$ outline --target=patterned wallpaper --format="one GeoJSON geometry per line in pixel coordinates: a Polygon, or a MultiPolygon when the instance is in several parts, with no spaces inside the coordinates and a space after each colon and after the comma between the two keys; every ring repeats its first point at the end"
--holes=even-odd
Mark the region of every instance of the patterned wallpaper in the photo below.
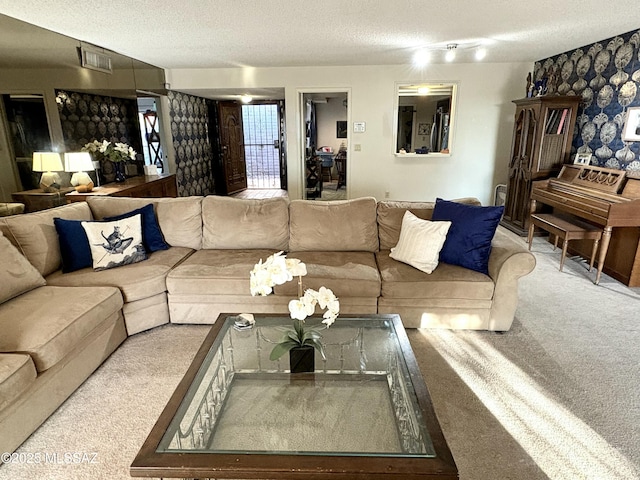
{"type": "MultiPolygon", "coordinates": [[[[135,99],[127,99],[61,90],[56,90],[56,100],[62,127],[66,151],[79,151],[87,143],[94,140],[106,140],[126,143],[133,147],[136,152],[141,152],[142,148],[137,113],[137,103],[135,99]]],[[[113,181],[114,176],[113,165],[108,160],[101,162],[103,181],[108,182],[113,181]]]]}
{"type": "Polygon", "coordinates": [[[624,142],[621,137],[624,125],[626,112],[629,107],[640,106],[640,30],[624,34],[536,62],[534,68],[534,80],[542,80],[543,77],[548,76],[548,94],[575,95],[582,96],[583,101],[579,110],[572,151],[593,154],[591,163],[604,167],[626,170],[629,175],[640,176],[640,142],[624,142]]]}
{"type": "Polygon", "coordinates": [[[168,96],[170,108],[170,116],[173,145],[175,150],[176,174],[179,196],[200,195],[207,195],[214,193],[214,184],[211,170],[212,158],[212,152],[208,129],[209,120],[207,100],[202,98],[175,91],[169,91],[168,96]]]}

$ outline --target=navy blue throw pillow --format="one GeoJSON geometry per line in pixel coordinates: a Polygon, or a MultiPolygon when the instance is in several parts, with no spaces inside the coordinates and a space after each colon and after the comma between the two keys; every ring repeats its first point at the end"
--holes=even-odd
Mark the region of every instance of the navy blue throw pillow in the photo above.
{"type": "Polygon", "coordinates": [[[504,207],[468,205],[444,200],[437,198],[432,217],[432,221],[451,221],[452,225],[449,230],[439,258],[443,262],[468,268],[488,275],[488,262],[491,249],[491,242],[503,213],[504,207]]]}
{"type": "Polygon", "coordinates": [[[84,268],[93,266],[91,251],[85,231],[81,224],[82,220],[70,220],[59,218],[54,218],[54,223],[59,239],[60,250],[62,259],[62,269],[63,273],[67,273],[84,268]]]}
{"type": "Polygon", "coordinates": [[[152,204],[149,204],[137,209],[120,215],[104,218],[104,221],[112,221],[119,220],[133,216],[138,214],[142,214],[142,232],[143,244],[147,252],[152,252],[169,249],[169,245],[165,241],[158,223],[152,204]]]}

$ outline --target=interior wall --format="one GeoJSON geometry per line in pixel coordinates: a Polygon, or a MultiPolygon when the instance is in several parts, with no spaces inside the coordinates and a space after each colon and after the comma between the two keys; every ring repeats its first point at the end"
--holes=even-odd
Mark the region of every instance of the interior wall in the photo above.
{"type": "Polygon", "coordinates": [[[347,138],[337,138],[337,121],[347,121],[347,109],[343,104],[344,98],[328,98],[327,103],[316,103],[317,134],[318,149],[323,146],[328,146],[332,147],[334,153],[339,151],[340,146],[344,141],[345,147],[347,144],[347,138]]]}
{"type": "Polygon", "coordinates": [[[285,88],[289,194],[291,198],[302,198],[303,179],[302,164],[302,119],[298,118],[299,91],[313,87],[351,90],[349,127],[350,142],[348,154],[349,194],[351,198],[370,195],[378,199],[421,200],[475,196],[485,204],[492,203],[494,184],[506,182],[515,108],[511,100],[524,97],[526,76],[531,64],[522,63],[433,64],[421,72],[408,65],[394,66],[363,66],[202,69],[176,69],[167,71],[167,79],[173,89],[194,92],[199,89],[281,87],[285,88]],[[454,81],[458,83],[458,100],[453,136],[452,154],[448,156],[399,157],[395,155],[394,133],[397,102],[396,83],[427,82],[431,81],[454,81]],[[353,122],[366,122],[366,132],[353,133],[353,122]]]}
{"type": "Polygon", "coordinates": [[[536,62],[534,70],[534,80],[541,80],[544,76],[548,77],[548,94],[581,95],[583,100],[579,110],[571,152],[587,153],[594,154],[590,163],[605,167],[625,170],[635,176],[640,176],[640,142],[624,142],[621,137],[628,108],[640,106],[640,29],[597,42],[536,62]]]}
{"type": "Polygon", "coordinates": [[[214,189],[211,167],[212,155],[208,129],[209,121],[208,107],[205,99],[179,92],[168,91],[169,114],[174,161],[179,196],[206,195],[213,193],[214,189]]]}

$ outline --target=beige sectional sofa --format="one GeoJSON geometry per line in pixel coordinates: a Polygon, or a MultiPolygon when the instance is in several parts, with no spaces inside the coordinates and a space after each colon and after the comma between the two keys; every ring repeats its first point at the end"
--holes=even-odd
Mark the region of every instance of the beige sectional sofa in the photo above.
{"type": "MultiPolygon", "coordinates": [[[[167,323],[213,323],[220,312],[288,313],[288,301],[297,294],[295,282],[277,286],[270,297],[252,297],[249,292],[249,273],[257,261],[281,250],[306,263],[308,272],[303,284],[308,288],[330,287],[340,299],[341,313],[399,313],[406,327],[466,328],[505,331],[510,328],[517,304],[517,279],[533,270],[536,261],[523,245],[499,228],[495,235],[489,263],[489,275],[442,263],[430,275],[390,258],[389,251],[398,241],[403,216],[407,208],[421,218],[430,218],[434,203],[378,202],[373,198],[326,202],[282,199],[244,200],[211,196],[199,197],[150,199],[99,197],[49,210],[0,219],[0,256],[20,253],[28,262],[18,271],[30,271],[27,286],[0,302],[0,358],[0,452],[13,451],[111,354],[127,336],[167,323]],[[99,220],[145,206],[152,202],[159,224],[169,249],[151,253],[146,261],[102,271],[86,268],[62,274],[60,249],[53,219],[99,220]]],[[[478,204],[473,198],[459,201],[478,204]]]]}

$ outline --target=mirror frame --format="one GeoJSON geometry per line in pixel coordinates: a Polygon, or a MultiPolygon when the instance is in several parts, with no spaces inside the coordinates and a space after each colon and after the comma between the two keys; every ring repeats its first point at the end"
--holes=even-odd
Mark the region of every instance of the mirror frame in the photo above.
{"type": "MultiPolygon", "coordinates": [[[[396,82],[394,92],[393,140],[392,148],[393,155],[397,157],[415,157],[419,158],[436,157],[450,157],[454,151],[455,141],[455,128],[457,113],[458,82],[454,81],[430,80],[425,81],[403,82],[396,82]],[[401,94],[401,90],[406,89],[416,89],[420,86],[433,87],[451,87],[451,101],[449,125],[448,140],[448,153],[436,152],[429,152],[428,154],[406,153],[399,153],[397,150],[398,137],[399,131],[398,119],[400,107],[400,96],[413,96],[418,97],[426,95],[416,93],[415,95],[407,94],[401,94]]],[[[430,96],[427,92],[426,96],[430,96]]]]}

